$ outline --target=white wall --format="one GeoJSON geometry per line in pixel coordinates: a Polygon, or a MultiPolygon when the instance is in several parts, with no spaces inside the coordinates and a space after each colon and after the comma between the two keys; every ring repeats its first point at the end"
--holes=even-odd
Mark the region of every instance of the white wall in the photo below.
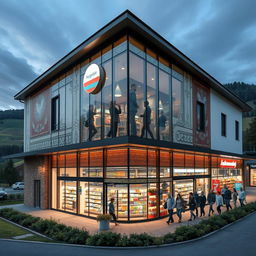
{"type": "Polygon", "coordinates": [[[219,94],[211,89],[210,103],[211,105],[211,149],[224,151],[229,152],[242,154],[242,113],[240,109],[232,103],[230,102],[219,94]],[[224,113],[226,116],[226,127],[227,131],[226,136],[227,137],[221,136],[221,113],[224,113]],[[235,123],[236,119],[239,123],[239,139],[238,142],[235,138],[235,123]]]}

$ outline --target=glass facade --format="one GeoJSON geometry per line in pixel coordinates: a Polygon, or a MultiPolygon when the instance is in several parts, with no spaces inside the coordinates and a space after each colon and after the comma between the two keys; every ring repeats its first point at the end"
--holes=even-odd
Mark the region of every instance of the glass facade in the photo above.
{"type": "Polygon", "coordinates": [[[197,191],[200,195],[202,191],[207,195],[210,189],[215,187],[218,182],[220,190],[226,183],[229,188],[238,187],[242,182],[242,160],[225,159],[206,154],[198,153],[175,151],[171,150],[127,145],[122,146],[100,149],[92,149],[70,154],[58,154],[52,156],[51,187],[51,208],[87,216],[95,217],[99,214],[104,213],[108,213],[108,204],[111,198],[115,198],[115,211],[119,221],[136,221],[160,218],[168,214],[163,205],[167,198],[169,193],[176,197],[179,192],[187,201],[189,192],[197,191]],[[222,161],[228,161],[235,164],[235,168],[223,168],[222,161]]]}
{"type": "MultiPolygon", "coordinates": [[[[112,44],[97,53],[83,62],[80,74],[81,84],[81,104],[80,108],[81,132],[81,141],[96,140],[112,137],[125,136],[127,135],[160,140],[172,141],[173,125],[186,126],[184,121],[185,113],[185,104],[183,71],[176,67],[172,68],[172,64],[150,49],[149,49],[132,37],[124,36],[112,44]],[[98,94],[90,94],[86,93],[82,86],[83,76],[90,63],[95,63],[100,65],[104,68],[106,77],[104,86],[98,94]]],[[[186,113],[187,120],[192,118],[187,116],[192,113],[186,113]]]]}

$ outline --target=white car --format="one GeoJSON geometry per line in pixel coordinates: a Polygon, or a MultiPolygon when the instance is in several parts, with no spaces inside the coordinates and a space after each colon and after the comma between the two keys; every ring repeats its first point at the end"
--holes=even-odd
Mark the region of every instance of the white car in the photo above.
{"type": "Polygon", "coordinates": [[[12,188],[15,190],[23,190],[24,188],[24,182],[16,182],[16,183],[12,185],[12,188]]]}

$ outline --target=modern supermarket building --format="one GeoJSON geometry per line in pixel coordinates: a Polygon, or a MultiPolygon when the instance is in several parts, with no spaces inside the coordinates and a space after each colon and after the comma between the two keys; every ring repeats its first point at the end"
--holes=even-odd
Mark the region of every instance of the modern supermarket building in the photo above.
{"type": "Polygon", "coordinates": [[[129,11],[125,11],[64,57],[16,95],[14,99],[24,101],[25,114],[24,153],[15,156],[24,157],[25,163],[24,177],[25,187],[25,205],[57,210],[92,217],[102,213],[107,213],[107,205],[111,197],[115,197],[116,213],[119,221],[138,221],[159,218],[168,214],[162,206],[169,192],[175,195],[180,192],[187,200],[189,192],[195,191],[208,193],[211,188],[217,191],[226,184],[239,190],[246,182],[244,163],[245,157],[242,153],[242,113],[251,108],[226,89],[215,79],[129,11]]]}

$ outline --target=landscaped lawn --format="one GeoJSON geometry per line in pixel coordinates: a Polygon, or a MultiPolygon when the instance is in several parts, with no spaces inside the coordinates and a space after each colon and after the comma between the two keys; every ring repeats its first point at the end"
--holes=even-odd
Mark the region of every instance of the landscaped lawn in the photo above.
{"type": "MultiPolygon", "coordinates": [[[[16,236],[18,236],[26,234],[30,234],[30,232],[5,221],[1,219],[0,220],[0,238],[10,239],[16,236]]],[[[35,241],[48,242],[53,242],[53,241],[46,238],[45,238],[35,235],[32,236],[20,239],[19,240],[35,241]]]]}
{"type": "Polygon", "coordinates": [[[10,200],[0,201],[0,206],[8,205],[19,204],[23,204],[24,203],[23,199],[21,200],[10,200]]]}
{"type": "Polygon", "coordinates": [[[29,233],[29,232],[16,226],[9,223],[0,219],[0,238],[11,238],[15,236],[23,235],[29,233]]]}

